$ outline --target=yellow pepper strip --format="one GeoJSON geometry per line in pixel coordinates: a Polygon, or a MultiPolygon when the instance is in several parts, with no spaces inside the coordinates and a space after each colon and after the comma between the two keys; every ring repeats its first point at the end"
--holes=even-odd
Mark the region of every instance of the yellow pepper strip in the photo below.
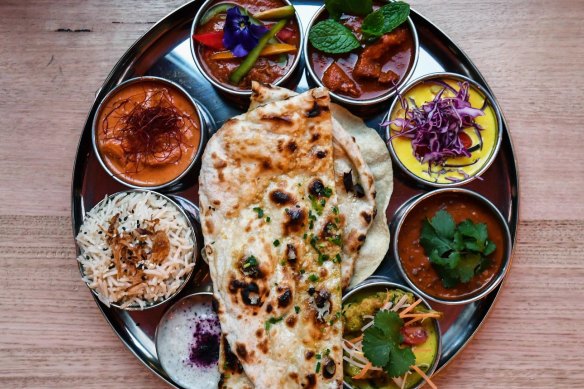
{"type": "MultiPolygon", "coordinates": [[[[270,44],[265,47],[260,53],[262,57],[275,55],[293,52],[297,50],[296,46],[282,43],[276,44],[270,44]]],[[[223,51],[214,54],[210,56],[210,59],[215,60],[228,60],[236,58],[230,51],[223,51]]]]}

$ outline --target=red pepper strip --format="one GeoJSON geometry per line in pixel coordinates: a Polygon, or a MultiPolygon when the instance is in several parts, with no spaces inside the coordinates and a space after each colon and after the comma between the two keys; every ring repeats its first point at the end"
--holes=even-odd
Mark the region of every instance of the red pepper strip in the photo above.
{"type": "Polygon", "coordinates": [[[223,43],[223,36],[224,34],[223,31],[213,32],[192,35],[194,39],[203,45],[217,50],[225,50],[223,43]]]}

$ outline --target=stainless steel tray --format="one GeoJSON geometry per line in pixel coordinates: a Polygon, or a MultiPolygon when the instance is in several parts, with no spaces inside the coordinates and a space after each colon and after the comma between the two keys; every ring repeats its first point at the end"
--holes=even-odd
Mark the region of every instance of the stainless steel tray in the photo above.
{"type": "MultiPolygon", "coordinates": [[[[222,99],[196,69],[190,52],[189,39],[191,22],[202,0],[195,0],[175,10],[155,25],[128,50],[115,66],[98,92],[82,133],[74,167],[72,187],[72,218],[74,235],[79,230],[85,210],[89,210],[106,195],[125,189],[122,185],[111,179],[98,163],[91,144],[91,124],[98,104],[108,91],[126,79],[144,75],[159,76],[175,81],[212,112],[212,117],[219,127],[226,119],[241,113],[238,109],[222,99]]],[[[195,291],[210,290],[210,281],[206,265],[201,260],[189,285],[172,301],[158,308],[144,312],[128,312],[106,307],[96,299],[96,304],[121,340],[137,358],[162,379],[172,386],[178,388],[163,370],[158,360],[154,344],[154,337],[156,326],[165,310],[181,297],[195,291]]],[[[418,31],[420,43],[420,57],[412,80],[432,72],[448,71],[465,75],[480,83],[493,94],[475,65],[446,34],[417,12],[412,11],[412,18],[418,31]]],[[[480,193],[492,201],[508,220],[515,246],[519,204],[517,166],[507,124],[503,117],[503,143],[495,162],[483,176],[484,181],[476,180],[465,187],[480,193]]],[[[467,345],[486,318],[499,292],[500,286],[483,300],[463,306],[441,306],[433,303],[434,308],[445,312],[445,318],[440,322],[443,333],[443,348],[438,370],[442,369],[467,345]]],[[[417,187],[394,166],[394,191],[387,212],[388,220],[393,220],[400,206],[425,190],[417,187]]],[[[175,197],[195,219],[198,200],[198,165],[193,170],[182,180],[179,187],[164,193],[175,197]]],[[[390,249],[384,261],[375,274],[389,280],[406,285],[398,271],[390,249]]],[[[296,5],[305,27],[322,1],[297,1],[296,5]]],[[[367,121],[372,128],[377,128],[383,113],[367,121]]],[[[306,90],[308,85],[304,76],[297,90],[306,90]]]]}

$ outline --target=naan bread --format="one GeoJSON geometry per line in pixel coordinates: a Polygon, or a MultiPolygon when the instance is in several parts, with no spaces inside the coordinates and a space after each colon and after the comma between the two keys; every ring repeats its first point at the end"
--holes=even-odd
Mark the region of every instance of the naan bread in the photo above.
{"type": "Polygon", "coordinates": [[[339,217],[334,210],[338,207],[333,166],[332,125],[328,92],[320,87],[287,100],[267,104],[252,111],[229,120],[210,140],[203,155],[199,189],[202,227],[205,240],[205,251],[209,264],[221,326],[230,347],[239,360],[244,372],[255,388],[342,388],[342,346],[340,248],[337,244],[341,234],[339,217]]]}
{"type": "Polygon", "coordinates": [[[355,140],[360,149],[364,159],[373,175],[375,181],[376,195],[375,199],[378,212],[367,234],[367,238],[364,245],[362,246],[355,264],[354,272],[350,284],[351,288],[359,284],[373,274],[385,257],[389,248],[390,240],[390,235],[386,213],[393,190],[393,173],[391,159],[386,144],[377,132],[369,127],[358,117],[350,113],[347,109],[335,104],[331,104],[331,110],[335,119],[355,140]]]}
{"type": "MultiPolygon", "coordinates": [[[[375,199],[376,195],[375,182],[373,175],[364,159],[354,137],[353,138],[333,116],[333,153],[335,176],[335,186],[339,203],[339,212],[342,216],[343,244],[341,265],[344,289],[351,283],[359,252],[363,245],[373,221],[376,217],[377,209],[375,199]]],[[[297,93],[284,88],[253,82],[250,110],[267,103],[276,101],[285,100],[298,94],[297,93]]]]}

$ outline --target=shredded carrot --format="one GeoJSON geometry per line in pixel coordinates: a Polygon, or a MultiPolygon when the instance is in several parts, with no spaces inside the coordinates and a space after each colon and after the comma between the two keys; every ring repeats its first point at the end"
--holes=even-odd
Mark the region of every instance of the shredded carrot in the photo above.
{"type": "Polygon", "coordinates": [[[409,325],[414,323],[421,320],[419,319],[421,318],[416,318],[412,319],[404,324],[404,326],[409,326],[409,325]]]}
{"type": "Polygon", "coordinates": [[[412,365],[411,368],[415,370],[426,382],[432,389],[437,389],[437,387],[423,371],[417,366],[416,365],[412,365]]]}
{"type": "Polygon", "coordinates": [[[402,318],[413,309],[423,301],[420,299],[418,299],[418,300],[405,309],[399,314],[400,318],[402,318]]]}
{"type": "Polygon", "coordinates": [[[354,344],[358,342],[363,339],[363,335],[360,336],[351,340],[349,341],[354,344]]]}
{"type": "Polygon", "coordinates": [[[442,316],[438,313],[436,312],[431,312],[427,313],[413,314],[407,314],[399,317],[404,318],[439,318],[442,316]]]}
{"type": "Polygon", "coordinates": [[[355,379],[363,379],[368,370],[372,367],[372,363],[370,362],[368,362],[365,366],[361,371],[361,372],[351,378],[355,379]]]}

